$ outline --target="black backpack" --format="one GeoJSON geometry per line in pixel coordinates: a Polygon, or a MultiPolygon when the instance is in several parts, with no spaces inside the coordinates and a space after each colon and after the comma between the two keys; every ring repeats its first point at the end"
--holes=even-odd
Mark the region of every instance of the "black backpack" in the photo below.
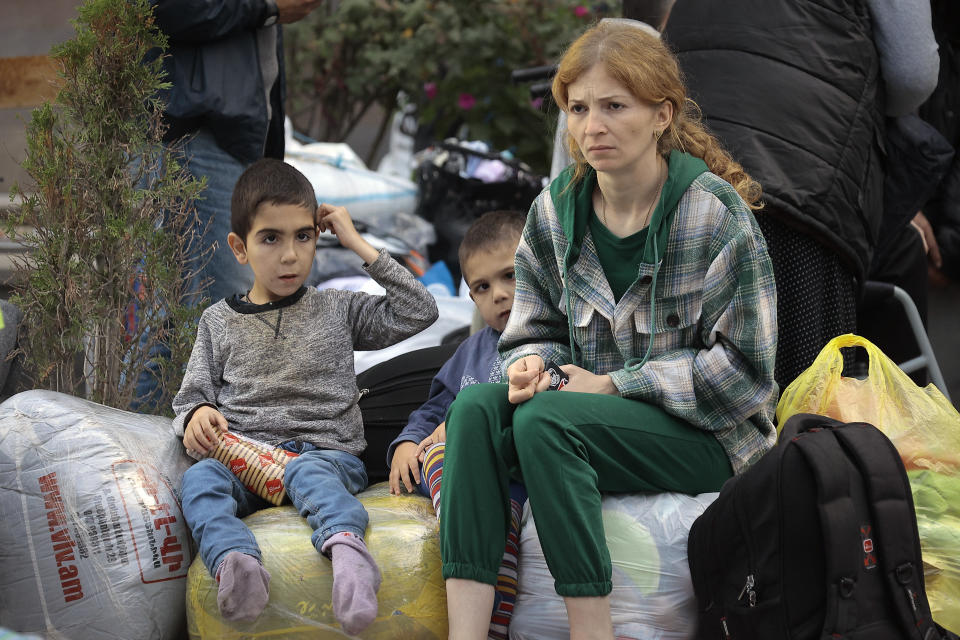
{"type": "Polygon", "coordinates": [[[906,640],[938,640],[955,637],[933,623],[925,590],[919,538],[910,485],[898,452],[886,436],[867,423],[843,423],[818,415],[798,414],[786,421],[776,446],[752,467],[725,482],[718,497],[691,526],[688,543],[688,558],[698,606],[698,639],[743,640],[906,640]]]}

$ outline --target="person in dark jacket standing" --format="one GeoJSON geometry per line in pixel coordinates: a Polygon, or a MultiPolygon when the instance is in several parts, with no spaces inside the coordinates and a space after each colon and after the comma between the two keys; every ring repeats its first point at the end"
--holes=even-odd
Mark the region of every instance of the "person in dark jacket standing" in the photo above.
{"type": "Polygon", "coordinates": [[[678,0],[672,8],[663,37],[676,50],[694,99],[700,106],[709,129],[763,187],[766,208],[756,215],[768,243],[777,282],[779,337],[775,378],[782,388],[808,367],[827,341],[836,335],[856,331],[856,305],[860,287],[867,275],[882,216],[884,115],[901,115],[915,110],[937,86],[938,58],[927,0],[901,0],[895,3],[878,0],[733,0],[721,3],[703,0],[678,0]]]}
{"type": "MultiPolygon", "coordinates": [[[[171,87],[161,96],[166,104],[164,119],[169,128],[165,136],[168,142],[190,136],[183,149],[187,169],[198,178],[207,178],[207,187],[197,205],[200,224],[209,226],[201,242],[208,247],[230,231],[230,199],[234,184],[244,169],[261,157],[284,158],[284,87],[281,24],[297,22],[321,4],[319,0],[153,0],[157,26],[169,39],[169,49],[163,61],[171,87]]],[[[208,296],[213,302],[239,291],[246,291],[252,284],[249,274],[239,268],[228,247],[220,241],[207,265],[197,274],[191,291],[208,296]],[[202,280],[209,280],[208,287],[200,291],[202,280]]],[[[195,255],[203,255],[204,247],[196,246],[195,255]]]]}
{"type": "MultiPolygon", "coordinates": [[[[189,248],[190,259],[203,268],[188,264],[183,267],[190,280],[188,291],[196,305],[205,298],[212,303],[238,292],[248,291],[253,283],[252,275],[237,263],[223,239],[230,233],[230,205],[232,190],[243,170],[262,157],[284,158],[284,67],[280,25],[302,20],[321,4],[322,0],[152,0],[157,27],[170,39],[163,63],[171,87],[160,94],[164,104],[165,142],[175,143],[188,173],[208,183],[196,203],[198,228],[189,248]]],[[[135,408],[151,404],[158,383],[151,364],[139,376],[135,408]]],[[[154,356],[167,357],[166,347],[159,347],[154,356]]]]}
{"type": "Polygon", "coordinates": [[[947,279],[960,282],[960,4],[955,0],[933,0],[931,5],[934,22],[934,30],[940,49],[941,66],[938,86],[929,99],[919,110],[919,115],[937,129],[953,147],[956,153],[950,166],[932,199],[925,205],[915,221],[923,233],[934,282],[943,285],[947,279]]]}

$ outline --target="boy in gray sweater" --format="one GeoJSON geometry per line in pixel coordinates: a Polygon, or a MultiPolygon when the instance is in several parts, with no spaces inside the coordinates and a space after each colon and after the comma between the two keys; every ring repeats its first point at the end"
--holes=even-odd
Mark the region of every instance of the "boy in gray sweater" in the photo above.
{"type": "MultiPolygon", "coordinates": [[[[367,486],[366,470],[357,456],[366,448],[354,374],[353,350],[381,349],[424,330],[437,319],[437,306],[425,287],[383,250],[378,252],[356,232],[346,208],[317,203],[312,185],[298,170],[279,160],[263,159],[250,166],[237,181],[231,202],[231,232],[226,240],[239,263],[251,266],[255,282],[249,291],[215,303],[204,311],[181,389],[173,401],[174,425],[188,451],[206,456],[217,446],[219,432],[233,431],[299,454],[287,463],[283,479],[289,498],[313,529],[312,544],[333,562],[333,611],[344,630],[353,636],[376,618],[380,571],[362,541],[369,517],[355,494],[367,486]],[[370,276],[386,290],[386,296],[303,287],[313,262],[318,231],[332,230],[342,245],[360,255],[370,276]]],[[[182,480],[182,508],[205,565],[218,582],[218,606],[225,619],[251,622],[266,608],[270,584],[256,540],[241,518],[270,504],[249,490],[221,461],[207,457],[188,469],[182,480]]]]}

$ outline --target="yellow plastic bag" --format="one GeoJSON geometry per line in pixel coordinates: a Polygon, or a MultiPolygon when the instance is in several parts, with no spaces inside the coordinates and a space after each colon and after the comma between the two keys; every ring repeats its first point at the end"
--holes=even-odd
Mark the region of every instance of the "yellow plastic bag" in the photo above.
{"type": "Polygon", "coordinates": [[[894,443],[908,469],[927,469],[953,476],[960,476],[960,414],[932,383],[921,389],[891,360],[876,346],[866,339],[852,334],[835,337],[824,347],[811,366],[793,381],[784,391],[776,410],[778,425],[783,425],[789,417],[797,413],[811,413],[823,415],[845,422],[865,421],[876,426],[894,443]],[[841,347],[864,347],[869,357],[868,377],[863,380],[842,376],[843,362],[841,347]]]}

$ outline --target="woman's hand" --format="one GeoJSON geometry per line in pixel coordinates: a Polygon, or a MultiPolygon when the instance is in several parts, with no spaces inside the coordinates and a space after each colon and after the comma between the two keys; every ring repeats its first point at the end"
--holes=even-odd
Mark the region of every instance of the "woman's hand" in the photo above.
{"type": "Polygon", "coordinates": [[[589,371],[572,364],[560,365],[560,369],[569,376],[569,380],[561,391],[567,391],[613,395],[619,395],[619,392],[609,375],[596,375],[589,371]]]}
{"type": "Polygon", "coordinates": [[[436,444],[445,442],[445,420],[437,426],[433,433],[422,440],[418,445],[416,454],[418,461],[423,463],[426,449],[436,444]]]}
{"type": "Polygon", "coordinates": [[[402,495],[401,482],[408,493],[414,492],[416,486],[420,481],[420,470],[417,458],[417,444],[411,441],[405,441],[396,446],[390,467],[389,480],[390,494],[395,495],[402,495]]]}
{"type": "Polygon", "coordinates": [[[211,406],[205,404],[194,411],[185,429],[185,434],[183,438],[183,444],[188,451],[194,451],[206,455],[211,454],[219,442],[218,431],[228,432],[228,424],[226,419],[218,410],[211,406]]]}
{"type": "Polygon", "coordinates": [[[550,377],[544,373],[544,361],[539,355],[528,355],[517,360],[509,366],[506,373],[508,380],[508,399],[510,403],[519,404],[532,398],[534,394],[548,389],[550,384],[550,377]]]}

